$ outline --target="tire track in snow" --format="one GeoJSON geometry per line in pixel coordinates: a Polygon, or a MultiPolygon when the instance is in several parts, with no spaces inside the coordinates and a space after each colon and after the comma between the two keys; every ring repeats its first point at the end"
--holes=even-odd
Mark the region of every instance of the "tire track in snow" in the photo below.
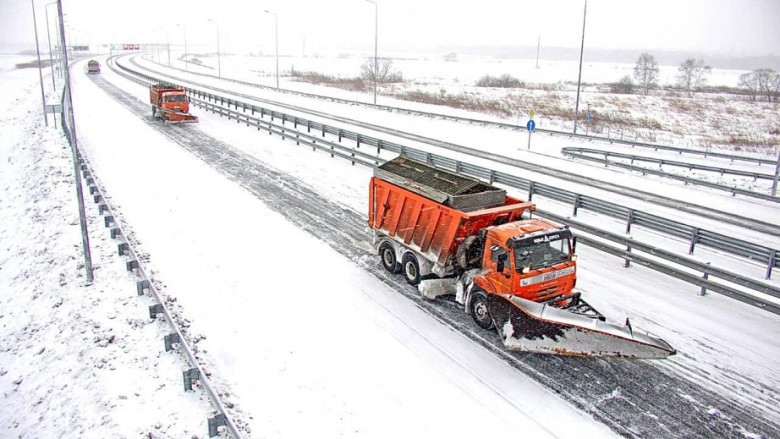
{"type": "Polygon", "coordinates": [[[776,438],[780,429],[774,420],[759,412],[672,373],[662,366],[648,361],[604,360],[506,352],[495,332],[477,328],[455,302],[446,300],[430,301],[422,299],[416,289],[407,285],[403,278],[386,272],[376,258],[365,250],[370,235],[364,216],[321,196],[303,182],[268,166],[262,162],[201,131],[197,126],[164,124],[150,116],[149,105],[140,101],[103,78],[92,76],[92,81],[162,135],[184,148],[251,193],[269,207],[297,226],[319,239],[414,302],[418,307],[487,349],[509,364],[553,391],[572,404],[607,425],[617,433],[627,437],[654,437],[658,438],[701,437],[742,438],[748,432],[776,438]]]}

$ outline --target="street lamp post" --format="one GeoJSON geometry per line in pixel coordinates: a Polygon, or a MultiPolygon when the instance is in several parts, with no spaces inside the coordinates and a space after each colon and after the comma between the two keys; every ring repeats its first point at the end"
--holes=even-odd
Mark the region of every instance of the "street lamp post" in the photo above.
{"type": "Polygon", "coordinates": [[[215,23],[217,32],[217,44],[218,66],[218,75],[221,79],[221,68],[220,47],[220,38],[219,25],[217,21],[212,19],[207,20],[214,23],[215,23]]]}
{"type": "Polygon", "coordinates": [[[374,5],[375,9],[375,45],[374,68],[374,103],[376,106],[377,100],[377,87],[379,71],[378,68],[378,5],[375,1],[369,0],[364,0],[374,5]]]}
{"type": "Polygon", "coordinates": [[[52,2],[45,5],[46,19],[46,25],[48,45],[49,51],[50,65],[52,78],[52,82],[53,90],[56,90],[55,78],[54,71],[54,67],[51,44],[50,33],[49,16],[48,11],[48,7],[52,5],[56,5],[56,2],[52,2]]]}
{"type": "Polygon", "coordinates": [[[577,95],[576,99],[575,112],[574,126],[573,131],[576,135],[577,130],[578,116],[578,111],[580,92],[581,82],[582,64],[584,48],[585,26],[586,15],[587,7],[587,0],[585,2],[583,17],[583,25],[581,49],[578,80],[577,95]]]}
{"type": "Polygon", "coordinates": [[[275,22],[275,41],[276,63],[276,85],[277,91],[279,88],[279,70],[278,47],[278,19],[277,14],[268,10],[265,10],[266,13],[273,15],[275,22]]]}
{"type": "Polygon", "coordinates": [[[183,31],[184,43],[184,54],[185,70],[189,71],[188,70],[188,63],[186,59],[187,52],[186,33],[186,26],[182,24],[178,23],[175,25],[178,26],[182,27],[183,31]]]}
{"type": "MultiPolygon", "coordinates": [[[[82,244],[85,261],[86,279],[86,284],[91,285],[94,278],[88,230],[86,219],[85,208],[83,200],[83,192],[77,158],[78,147],[77,142],[75,119],[73,111],[72,89],[69,74],[67,50],[65,50],[63,55],[65,82],[65,89],[67,97],[67,102],[63,101],[66,113],[70,122],[71,144],[74,168],[74,172],[79,208],[80,223],[82,234],[82,244]]],[[[65,35],[65,24],[63,20],[63,13],[61,0],[57,0],[60,25],[59,30],[60,38],[63,48],[67,47],[65,35]]]]}
{"type": "Polygon", "coordinates": [[[34,0],[31,0],[31,4],[34,23],[34,27],[36,47],[37,54],[40,85],[41,92],[43,113],[45,121],[45,125],[48,126],[48,118],[46,113],[46,109],[45,96],[42,75],[39,47],[38,40],[37,26],[37,22],[35,13],[35,9],[34,0]]]}

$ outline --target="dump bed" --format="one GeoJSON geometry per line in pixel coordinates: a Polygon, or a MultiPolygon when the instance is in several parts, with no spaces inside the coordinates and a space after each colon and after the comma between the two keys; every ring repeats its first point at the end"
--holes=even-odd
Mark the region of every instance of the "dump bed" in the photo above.
{"type": "Polygon", "coordinates": [[[447,171],[403,157],[399,157],[376,168],[375,175],[371,180],[369,191],[369,227],[417,251],[427,259],[443,267],[451,262],[458,247],[465,238],[488,226],[519,220],[526,210],[535,210],[534,204],[507,196],[505,191],[474,179],[447,171]]]}

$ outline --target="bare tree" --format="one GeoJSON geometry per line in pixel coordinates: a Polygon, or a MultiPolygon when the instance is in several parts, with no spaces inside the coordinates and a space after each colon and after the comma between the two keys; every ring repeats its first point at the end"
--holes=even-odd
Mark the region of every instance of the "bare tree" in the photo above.
{"type": "Polygon", "coordinates": [[[610,84],[610,92],[618,94],[633,94],[635,85],[629,75],[625,75],[624,77],[620,79],[617,83],[610,84]]]}
{"type": "Polygon", "coordinates": [[[746,74],[740,75],[738,86],[749,91],[753,101],[757,100],[759,94],[764,95],[768,102],[777,101],[780,93],[780,74],[773,69],[764,68],[758,69],[746,74]]]}
{"type": "Polygon", "coordinates": [[[379,58],[375,64],[374,58],[368,58],[361,66],[361,77],[366,80],[373,82],[376,80],[379,84],[385,82],[390,74],[392,63],[391,59],[383,58],[379,58]],[[378,63],[378,71],[376,68],[378,63]]]}
{"type": "Polygon", "coordinates": [[[767,102],[777,101],[778,93],[780,90],[780,75],[775,70],[763,68],[765,69],[759,69],[752,72],[755,76],[757,85],[760,92],[767,98],[767,102]]]}
{"type": "Polygon", "coordinates": [[[644,94],[647,95],[650,88],[657,86],[659,75],[659,68],[656,59],[651,55],[647,53],[642,53],[636,63],[634,70],[634,77],[640,87],[644,90],[644,94]]]}
{"type": "Polygon", "coordinates": [[[685,90],[689,97],[693,97],[694,91],[706,83],[706,77],[712,70],[711,66],[705,65],[703,59],[696,60],[692,58],[687,59],[679,66],[677,80],[679,85],[685,90]]]}
{"type": "Polygon", "coordinates": [[[758,94],[760,90],[757,78],[756,71],[751,72],[740,75],[738,85],[738,87],[747,90],[751,95],[752,100],[756,102],[758,94]]]}

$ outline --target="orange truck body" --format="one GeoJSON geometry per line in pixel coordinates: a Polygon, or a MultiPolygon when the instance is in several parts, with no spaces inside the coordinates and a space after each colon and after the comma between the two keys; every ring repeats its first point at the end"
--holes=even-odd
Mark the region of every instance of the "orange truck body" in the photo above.
{"type": "Polygon", "coordinates": [[[383,266],[389,272],[402,274],[410,284],[417,286],[422,296],[431,299],[451,294],[479,326],[487,330],[495,328],[507,350],[577,356],[652,359],[665,358],[675,353],[674,348],[660,338],[635,331],[626,320],[626,325],[610,323],[575,291],[576,275],[575,238],[567,227],[529,216],[535,209],[534,204],[508,196],[504,190],[405,156],[400,156],[377,167],[369,185],[368,224],[374,235],[374,244],[383,266]]]}
{"type": "Polygon", "coordinates": [[[504,190],[444,171],[433,171],[440,182],[429,183],[445,187],[444,192],[454,193],[453,186],[471,185],[466,189],[445,201],[445,195],[415,180],[414,172],[409,173],[410,179],[395,174],[409,168],[430,170],[423,164],[403,159],[395,159],[404,163],[401,167],[393,165],[390,173],[383,172],[380,167],[370,182],[368,224],[375,233],[375,245],[387,240],[394,240],[399,262],[409,252],[413,253],[422,275],[431,278],[458,275],[468,267],[457,267],[456,254],[467,238],[480,235],[479,260],[471,267],[482,269],[475,280],[481,289],[492,293],[515,295],[528,300],[541,301],[571,293],[575,283],[576,270],[569,243],[572,236],[568,229],[542,219],[523,219],[523,214],[535,211],[535,204],[506,195],[504,190]],[[522,267],[515,267],[515,252],[534,244],[528,240],[539,239],[553,237],[567,241],[565,246],[566,260],[524,272],[522,267]],[[499,270],[494,256],[495,246],[507,253],[504,270],[499,270]]]}
{"type": "Polygon", "coordinates": [[[188,123],[197,122],[197,117],[189,114],[189,99],[184,89],[171,86],[164,84],[159,84],[150,86],[150,101],[152,105],[152,116],[161,118],[167,122],[174,123],[188,123]]]}

